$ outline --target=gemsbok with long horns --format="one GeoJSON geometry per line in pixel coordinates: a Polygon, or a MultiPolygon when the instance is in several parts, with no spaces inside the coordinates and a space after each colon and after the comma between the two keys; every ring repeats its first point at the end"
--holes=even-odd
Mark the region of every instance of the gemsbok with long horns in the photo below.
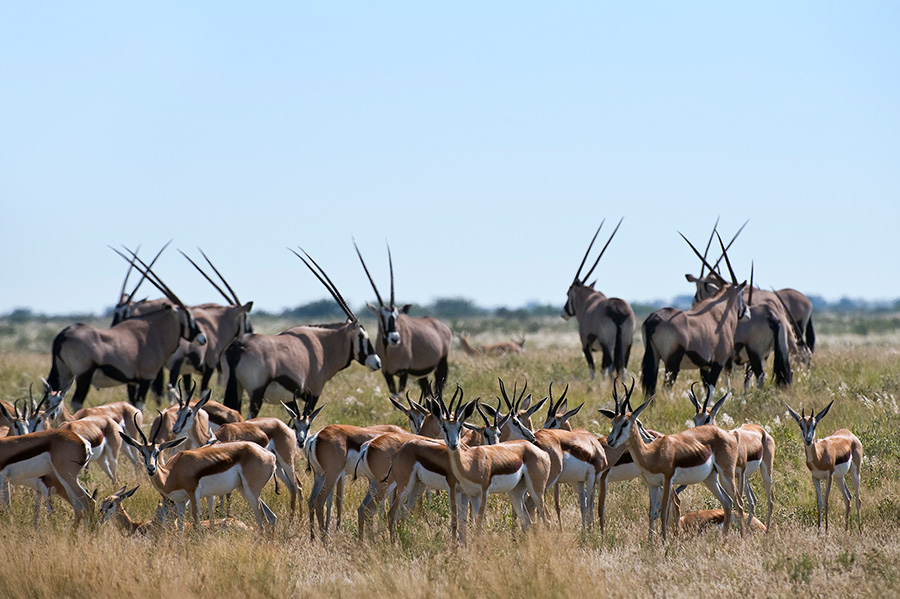
{"type": "MultiPolygon", "coordinates": [[[[655,396],[658,374],[658,364],[661,359],[665,367],[665,384],[670,387],[674,383],[680,368],[698,368],[704,383],[709,387],[714,387],[720,374],[733,355],[735,330],[738,322],[750,317],[742,294],[747,282],[739,284],[726,254],[726,259],[733,283],[722,287],[716,295],[701,301],[686,312],[673,308],[664,308],[649,315],[642,325],[642,332],[645,348],[642,364],[642,387],[646,397],[655,396]]],[[[724,245],[719,238],[720,243],[724,253],[724,245]]]]}
{"type": "Polygon", "coordinates": [[[137,383],[135,393],[129,393],[131,403],[142,409],[151,384],[168,359],[177,349],[181,338],[201,345],[206,343],[206,337],[199,328],[189,310],[173,292],[148,268],[140,268],[144,264],[134,253],[131,261],[166,297],[170,303],[164,303],[158,310],[127,319],[106,330],[79,323],[67,327],[55,337],[52,347],[52,368],[47,378],[52,392],[67,389],[74,379],[76,389],[71,403],[76,411],[81,408],[91,385],[101,388],[131,383],[137,383]]]}
{"type": "Polygon", "coordinates": [[[306,405],[315,405],[326,383],[338,372],[346,368],[355,360],[371,370],[379,370],[383,365],[369,339],[368,333],[322,268],[304,251],[306,258],[291,250],[310,270],[326,288],[347,316],[347,321],[341,323],[292,327],[277,335],[245,334],[234,341],[225,352],[228,374],[224,403],[227,407],[240,411],[241,397],[245,388],[250,396],[249,418],[256,417],[264,400],[273,403],[289,403],[294,412],[301,412],[296,398],[302,399],[306,405]]]}
{"type": "Polygon", "coordinates": [[[397,397],[403,395],[409,374],[416,377],[423,391],[428,389],[427,375],[434,371],[434,388],[437,393],[441,392],[448,373],[448,360],[452,339],[451,331],[447,325],[433,317],[410,317],[408,313],[411,306],[408,304],[398,307],[395,302],[394,278],[391,254],[388,245],[391,290],[390,303],[385,304],[365,263],[358,247],[354,240],[354,246],[378,300],[379,307],[367,302],[368,308],[377,316],[378,328],[375,349],[382,362],[382,371],[391,395],[397,397]],[[398,376],[398,383],[393,379],[398,376]]]}
{"type": "Polygon", "coordinates": [[[632,346],[636,320],[634,313],[628,302],[619,298],[610,298],[594,288],[595,282],[588,284],[587,280],[593,272],[619,228],[621,219],[589,271],[582,276],[581,272],[605,220],[598,228],[567,292],[567,300],[561,315],[566,320],[574,316],[578,323],[582,348],[589,368],[591,379],[595,377],[595,367],[592,352],[602,351],[601,369],[606,371],[611,378],[621,376],[627,366],[632,346]]]}
{"type": "Polygon", "coordinates": [[[816,427],[833,405],[833,400],[823,410],[814,416],[812,412],[807,417],[804,410],[799,414],[787,405],[790,414],[799,424],[805,449],[806,464],[811,474],[817,497],[817,506],[818,528],[821,533],[822,513],[824,508],[826,534],[828,530],[828,505],[832,483],[836,477],[845,505],[845,531],[850,529],[851,500],[854,496],[858,525],[861,531],[860,473],[863,450],[862,445],[858,438],[848,429],[841,429],[821,440],[815,440],[816,427]],[[844,479],[849,471],[854,484],[854,494],[850,493],[844,479]],[[822,479],[826,482],[824,499],[822,495],[821,485],[822,479]]]}
{"type": "Polygon", "coordinates": [[[612,421],[612,427],[606,442],[613,448],[626,445],[649,488],[662,487],[662,495],[658,505],[662,509],[655,509],[652,491],[650,501],[649,535],[652,540],[655,512],[660,515],[663,541],[667,538],[669,505],[673,484],[690,484],[703,483],[719,501],[725,511],[724,534],[729,532],[733,507],[737,506],[741,535],[745,531],[744,514],[741,494],[736,490],[735,469],[738,459],[739,445],[734,435],[716,426],[706,425],[675,434],[661,436],[647,444],[639,430],[638,418],[654,399],[652,397],[632,411],[629,403],[633,384],[612,421]]]}
{"type": "Polygon", "coordinates": [[[184,437],[158,444],[154,432],[150,441],[139,428],[141,441],[136,440],[126,433],[120,433],[124,441],[140,452],[148,475],[155,489],[165,498],[175,502],[179,518],[179,525],[183,529],[186,504],[190,501],[192,518],[196,529],[200,528],[200,500],[206,498],[211,522],[215,522],[214,497],[224,495],[239,490],[249,505],[256,519],[261,534],[267,524],[273,529],[277,518],[261,498],[261,491],[275,473],[276,457],[255,443],[241,441],[217,444],[181,451],[162,465],[159,458],[162,451],[177,446],[185,441],[184,437]]]}

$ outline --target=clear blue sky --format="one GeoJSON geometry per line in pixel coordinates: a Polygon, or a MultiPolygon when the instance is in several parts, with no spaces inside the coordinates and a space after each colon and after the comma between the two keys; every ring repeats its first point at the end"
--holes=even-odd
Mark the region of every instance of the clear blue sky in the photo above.
{"type": "MultiPolygon", "coordinates": [[[[797,288],[811,294],[885,299],[899,297],[900,145],[900,4],[817,2],[477,3],[5,2],[0,12],[0,314],[20,306],[51,313],[99,311],[114,302],[126,266],[106,244],[143,244],[145,254],[171,238],[187,252],[201,245],[244,297],[271,311],[321,298],[324,290],[284,246],[301,244],[322,263],[354,306],[374,298],[351,246],[355,235],[387,295],[386,238],[393,248],[399,302],[425,302],[440,296],[466,296],[483,305],[521,305],[530,300],[560,304],[598,221],[626,219],[596,273],[605,293],[637,302],[692,292],[682,275],[698,266],[676,229],[702,243],[717,215],[728,234],[751,218],[732,255],[746,278],[753,259],[760,285],[797,288]]],[[[158,273],[190,304],[216,299],[213,291],[172,249],[159,262],[158,273]]]]}

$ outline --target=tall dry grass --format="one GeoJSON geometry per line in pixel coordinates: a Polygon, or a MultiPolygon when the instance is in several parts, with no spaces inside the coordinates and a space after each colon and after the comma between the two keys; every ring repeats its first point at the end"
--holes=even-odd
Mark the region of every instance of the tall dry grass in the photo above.
{"type": "MultiPolygon", "coordinates": [[[[841,335],[820,335],[820,346],[809,371],[798,372],[793,389],[738,392],[721,410],[723,424],[751,421],[766,426],[777,442],[773,526],[768,536],[677,535],[667,543],[647,541],[647,492],[638,481],[610,485],[606,532],[580,533],[575,498],[569,489],[563,491],[563,527],[519,532],[505,497],[491,498],[484,535],[459,548],[449,541],[446,502],[436,497],[401,525],[398,544],[392,545],[379,536],[373,543],[356,537],[356,509],[365,491],[363,483],[347,481],[341,529],[324,541],[309,542],[306,517],[288,523],[288,497],[268,486],[264,498],[280,517],[273,538],[258,539],[255,531],[175,532],[150,540],[126,538],[110,523],[91,529],[70,530],[71,510],[57,500],[57,515],[42,515],[37,527],[31,524],[32,496],[23,489],[13,489],[13,512],[0,517],[0,594],[5,597],[103,597],[108,596],[263,597],[292,595],[425,597],[584,596],[608,597],[787,596],[891,596],[900,580],[900,441],[896,435],[900,425],[900,351],[882,338],[841,335]],[[843,427],[853,429],[865,447],[862,480],[863,532],[843,530],[843,506],[836,489],[831,502],[831,527],[827,535],[817,535],[815,498],[796,424],[787,417],[783,403],[819,409],[833,399],[836,404],[819,428],[822,435],[843,427]]],[[[573,423],[597,433],[608,433],[608,423],[597,416],[596,407],[610,405],[610,383],[589,380],[574,330],[557,327],[530,333],[527,354],[499,358],[452,355],[450,381],[459,381],[470,397],[494,398],[499,375],[508,383],[526,380],[539,397],[545,396],[548,383],[569,383],[570,406],[585,401],[587,406],[573,423]]],[[[390,406],[382,376],[353,365],[329,383],[321,400],[326,407],[314,428],[334,423],[404,422],[390,406]]],[[[24,396],[28,385],[49,372],[48,354],[5,351],[0,356],[0,396],[6,399],[24,396]]],[[[647,425],[667,433],[682,430],[693,412],[685,394],[692,378],[685,371],[671,393],[661,395],[643,418],[647,425]]],[[[144,472],[123,461],[119,471],[123,483],[142,485],[125,506],[136,520],[152,517],[157,497],[144,472]]],[[[697,486],[684,492],[684,510],[715,507],[709,492],[697,486]]],[[[110,493],[115,487],[96,471],[86,472],[85,487],[110,493]]],[[[90,392],[89,404],[124,399],[124,388],[90,392]]],[[[252,516],[241,499],[234,500],[236,516],[251,524],[252,516]]],[[[642,350],[639,343],[632,354],[631,367],[637,369],[642,350]]],[[[272,406],[266,406],[264,415],[281,415],[272,406]]],[[[300,467],[306,488],[311,481],[300,467]]]]}

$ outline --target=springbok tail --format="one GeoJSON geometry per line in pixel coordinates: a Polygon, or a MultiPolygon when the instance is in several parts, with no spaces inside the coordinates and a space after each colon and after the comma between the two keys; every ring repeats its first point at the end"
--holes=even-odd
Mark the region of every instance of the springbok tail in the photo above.
{"type": "Polygon", "coordinates": [[[774,367],[775,381],[777,386],[788,386],[792,384],[793,373],[790,364],[786,332],[779,318],[774,314],[770,313],[768,317],[768,324],[774,336],[774,367]]]}
{"type": "Polygon", "coordinates": [[[274,527],[277,521],[277,517],[274,513],[260,497],[259,504],[265,518],[268,524],[274,527]]]}

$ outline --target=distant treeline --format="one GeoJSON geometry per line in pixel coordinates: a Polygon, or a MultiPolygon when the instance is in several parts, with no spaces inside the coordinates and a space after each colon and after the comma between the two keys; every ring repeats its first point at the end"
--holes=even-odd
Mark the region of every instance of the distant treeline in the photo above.
{"type": "MultiPolygon", "coordinates": [[[[533,302],[517,308],[501,307],[489,308],[477,305],[472,299],[458,298],[439,298],[428,304],[413,304],[409,313],[414,316],[431,316],[444,319],[475,318],[480,317],[520,319],[560,315],[562,304],[542,304],[533,302]]],[[[278,317],[307,322],[318,322],[343,319],[344,313],[332,299],[322,299],[277,312],[255,309],[253,315],[278,317]]],[[[873,301],[846,297],[831,303],[820,296],[810,296],[815,310],[842,313],[874,312],[881,313],[900,311],[900,299],[889,301],[873,301]]],[[[23,322],[31,320],[62,320],[69,321],[96,318],[95,314],[48,315],[37,313],[27,308],[19,308],[0,316],[3,320],[14,322],[23,322]]],[[[680,295],[671,301],[639,302],[631,303],[636,314],[647,314],[666,305],[684,309],[690,307],[692,295],[680,295]]],[[[365,306],[358,306],[356,311],[361,317],[369,312],[365,306]]],[[[111,319],[113,307],[109,307],[100,317],[111,319]]]]}

